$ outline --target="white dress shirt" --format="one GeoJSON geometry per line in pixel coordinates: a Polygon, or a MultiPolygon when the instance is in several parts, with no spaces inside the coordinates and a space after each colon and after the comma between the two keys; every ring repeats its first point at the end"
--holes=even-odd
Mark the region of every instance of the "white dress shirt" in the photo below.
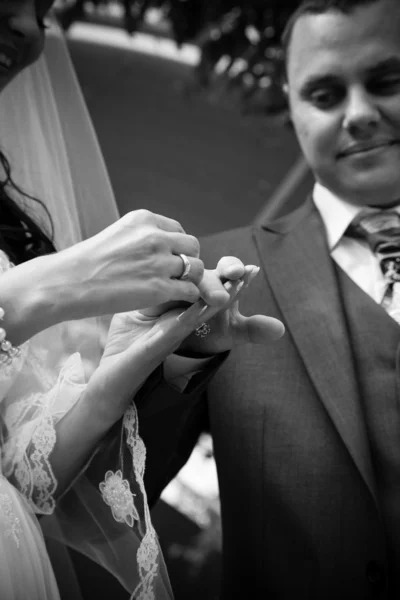
{"type": "MultiPolygon", "coordinates": [[[[335,261],[357,285],[378,303],[382,302],[387,284],[380,268],[378,259],[371,250],[366,241],[353,238],[344,235],[349,225],[363,208],[348,202],[338,197],[320,184],[316,183],[313,192],[313,201],[320,214],[324,224],[330,254],[335,261]]],[[[173,355],[164,362],[164,372],[166,380],[182,391],[192,376],[203,369],[211,358],[200,359],[189,359],[173,355]]],[[[394,209],[400,213],[400,206],[394,209]]]]}
{"type": "MultiPolygon", "coordinates": [[[[371,250],[366,241],[344,236],[345,231],[357,214],[361,211],[362,207],[350,203],[338,197],[318,183],[314,186],[313,199],[324,223],[329,249],[332,257],[354,282],[378,303],[382,301],[387,284],[380,268],[378,259],[371,250]]],[[[393,209],[400,213],[400,206],[393,209]]]]}

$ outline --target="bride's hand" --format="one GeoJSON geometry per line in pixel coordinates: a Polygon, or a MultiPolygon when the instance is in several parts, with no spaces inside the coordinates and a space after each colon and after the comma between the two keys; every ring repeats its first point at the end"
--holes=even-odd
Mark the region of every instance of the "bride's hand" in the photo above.
{"type": "MultiPolygon", "coordinates": [[[[239,298],[260,270],[253,265],[244,266],[240,260],[234,257],[223,257],[218,263],[215,270],[205,270],[202,281],[199,286],[203,298],[210,304],[212,299],[213,306],[209,306],[202,316],[203,322],[207,323],[205,330],[207,334],[203,336],[191,334],[183,341],[178,350],[181,355],[191,356],[212,355],[230,350],[234,345],[245,343],[266,344],[279,339],[284,333],[285,329],[282,323],[278,319],[264,315],[256,315],[246,316],[242,315],[239,309],[239,298]],[[235,289],[234,295],[230,292],[235,289]]],[[[141,311],[144,315],[159,315],[174,306],[172,302],[141,311]]]]}
{"type": "Polygon", "coordinates": [[[121,312],[155,305],[167,301],[176,300],[194,303],[200,296],[198,285],[202,279],[204,268],[203,263],[199,258],[199,242],[194,236],[186,234],[180,224],[175,220],[143,210],[138,210],[129,213],[96,235],[65,250],[40,259],[49,268],[41,277],[41,284],[46,288],[42,293],[51,300],[51,306],[62,312],[60,321],[121,312]],[[180,279],[185,266],[180,254],[186,255],[191,267],[185,280],[180,279]]]}
{"type": "MultiPolygon", "coordinates": [[[[174,308],[159,316],[149,316],[137,311],[114,314],[109,331],[106,346],[99,366],[93,374],[87,386],[86,393],[97,399],[96,404],[101,417],[112,424],[123,414],[136,392],[155,368],[164,361],[166,357],[175,351],[180,345],[202,322],[202,313],[209,310],[216,312],[218,308],[211,309],[200,300],[188,308],[174,308]]],[[[227,294],[227,303],[234,299],[240,282],[235,282],[227,294]]]]}

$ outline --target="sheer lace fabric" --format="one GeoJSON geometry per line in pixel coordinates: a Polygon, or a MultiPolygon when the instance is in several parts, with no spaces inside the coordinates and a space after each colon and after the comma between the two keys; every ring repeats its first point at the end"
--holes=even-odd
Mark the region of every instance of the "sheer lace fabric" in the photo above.
{"type": "MultiPolygon", "coordinates": [[[[112,471],[105,472],[103,481],[94,484],[85,477],[84,470],[57,508],[54,495],[58,485],[49,460],[57,439],[57,424],[80,398],[86,386],[84,365],[79,352],[68,356],[63,342],[68,338],[65,331],[68,324],[47,329],[22,346],[21,356],[10,365],[0,369],[0,415],[1,419],[0,490],[0,600],[59,600],[59,594],[39,524],[34,514],[47,515],[41,522],[47,535],[85,554],[113,573],[134,597],[141,600],[169,600],[172,595],[157,538],[151,522],[143,480],[145,461],[145,447],[139,436],[136,408],[132,403],[125,415],[121,435],[130,452],[132,462],[129,469],[130,480],[124,478],[123,447],[112,471]]],[[[0,251],[0,274],[10,266],[6,255],[0,251]]]]}

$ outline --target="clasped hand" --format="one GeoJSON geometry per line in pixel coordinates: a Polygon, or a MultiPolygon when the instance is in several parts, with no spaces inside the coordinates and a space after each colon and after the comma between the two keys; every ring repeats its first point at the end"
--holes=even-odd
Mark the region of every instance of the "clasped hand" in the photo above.
{"type": "Polygon", "coordinates": [[[88,388],[96,395],[106,412],[106,417],[111,423],[121,416],[134,395],[154,369],[175,351],[188,356],[209,355],[228,350],[236,343],[267,343],[281,337],[285,331],[282,323],[276,319],[260,315],[246,317],[239,312],[239,297],[257,274],[258,268],[251,265],[245,267],[241,261],[232,257],[226,257],[220,260],[215,270],[205,270],[199,287],[202,298],[188,307],[187,303],[169,302],[147,310],[119,313],[114,316],[110,328],[106,346],[100,365],[91,378],[88,388]],[[205,321],[209,323],[211,331],[204,339],[193,334],[194,330],[205,321]]]}

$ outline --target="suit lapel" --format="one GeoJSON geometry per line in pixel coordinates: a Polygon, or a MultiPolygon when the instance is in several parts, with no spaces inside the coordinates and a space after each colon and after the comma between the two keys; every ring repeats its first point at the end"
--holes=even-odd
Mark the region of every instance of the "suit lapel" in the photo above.
{"type": "Polygon", "coordinates": [[[285,325],[292,336],[317,391],[344,443],[376,500],[375,486],[364,419],[361,409],[353,366],[353,360],[333,265],[326,243],[323,224],[311,200],[294,213],[261,230],[256,230],[254,234],[264,269],[284,318],[285,325]]]}

